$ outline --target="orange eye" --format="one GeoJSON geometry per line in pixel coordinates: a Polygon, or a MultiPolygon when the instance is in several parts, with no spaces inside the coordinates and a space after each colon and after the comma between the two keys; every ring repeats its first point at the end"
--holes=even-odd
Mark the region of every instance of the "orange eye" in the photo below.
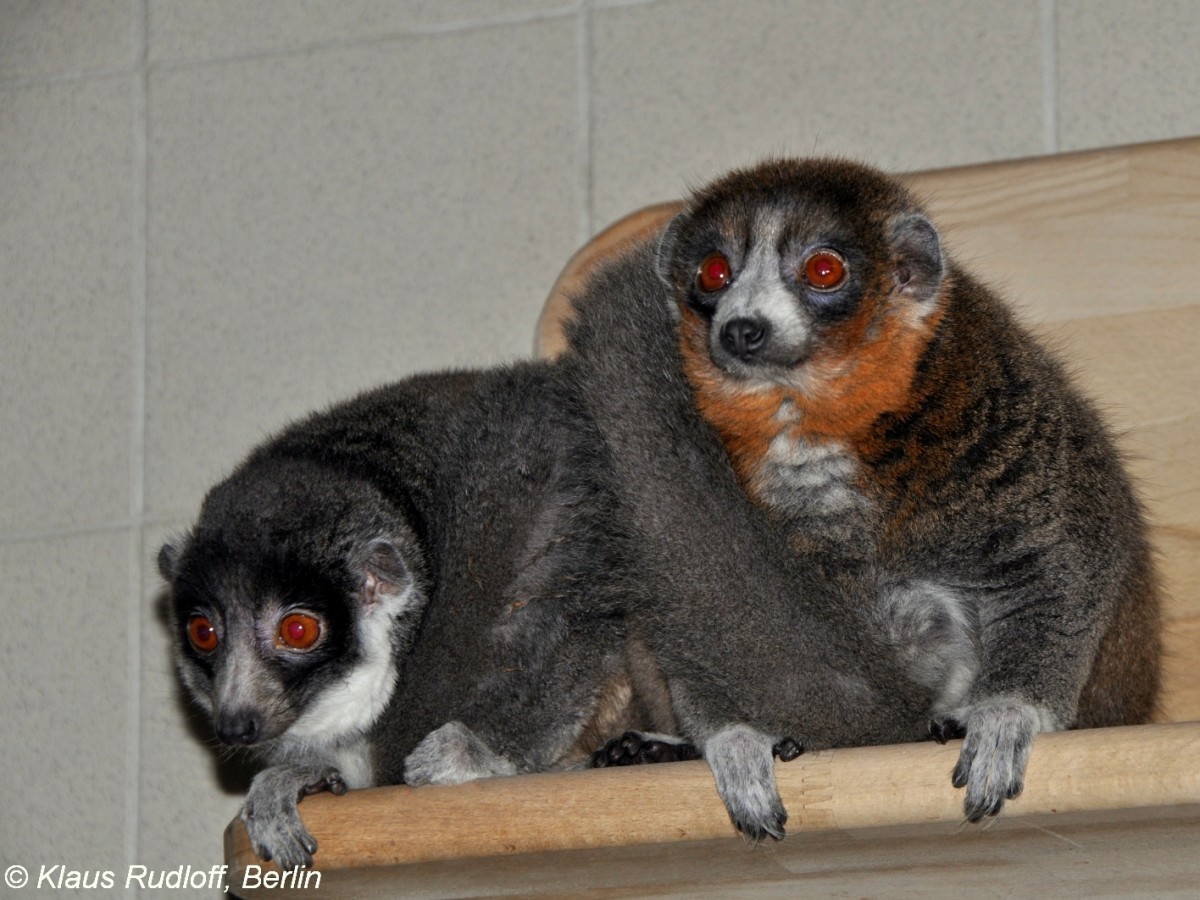
{"type": "Polygon", "coordinates": [[[719,253],[712,253],[701,262],[696,278],[697,287],[707,293],[712,293],[722,289],[731,279],[731,269],[728,261],[725,256],[719,253]]]}
{"type": "Polygon", "coordinates": [[[321,627],[319,620],[310,615],[299,613],[294,613],[286,616],[280,621],[277,640],[277,645],[297,650],[306,650],[312,647],[320,637],[321,627]]]}
{"type": "Polygon", "coordinates": [[[207,617],[196,615],[191,618],[188,623],[188,637],[195,649],[203,653],[210,653],[218,647],[219,640],[213,623],[207,617]]]}
{"type": "Polygon", "coordinates": [[[846,267],[845,260],[837,253],[828,249],[822,249],[810,254],[805,260],[803,266],[803,277],[814,288],[821,291],[833,290],[842,284],[846,275],[846,267]]]}

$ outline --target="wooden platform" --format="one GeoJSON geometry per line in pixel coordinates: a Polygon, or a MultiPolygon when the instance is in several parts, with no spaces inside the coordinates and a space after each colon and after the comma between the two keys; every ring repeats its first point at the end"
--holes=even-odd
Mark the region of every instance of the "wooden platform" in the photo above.
{"type": "MultiPolygon", "coordinates": [[[[947,896],[980,895],[1195,896],[1200,884],[1200,465],[1200,173],[1199,139],[912,175],[910,179],[945,232],[952,254],[1024,307],[1027,319],[1059,344],[1088,392],[1101,401],[1118,430],[1146,497],[1169,597],[1166,628],[1167,672],[1162,719],[1173,724],[1044,735],[1035,742],[1024,795],[991,828],[961,827],[960,794],[948,785],[957,744],[852,749],[810,754],[776,768],[792,835],[782,843],[752,848],[734,834],[703,763],[498,779],[448,788],[386,788],[306,799],[300,812],[322,847],[316,858],[322,885],[290,893],[301,897],[581,896],[947,896]]],[[[549,300],[538,330],[540,352],[553,355],[559,343],[563,291],[598,256],[625,241],[643,239],[673,213],[669,202],[619,222],[576,256],[549,300]]],[[[239,822],[225,835],[231,888],[242,896],[290,896],[285,890],[242,891],[243,874],[255,861],[239,822]]]]}

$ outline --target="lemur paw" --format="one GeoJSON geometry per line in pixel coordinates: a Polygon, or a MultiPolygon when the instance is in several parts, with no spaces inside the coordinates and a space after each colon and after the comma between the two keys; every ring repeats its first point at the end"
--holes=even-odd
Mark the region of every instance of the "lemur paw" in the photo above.
{"type": "Polygon", "coordinates": [[[781,758],[794,758],[793,750],[799,750],[799,745],[789,739],[774,741],[769,737],[746,726],[738,725],[723,729],[705,742],[704,755],[714,774],[718,791],[736,828],[753,841],[758,842],[769,836],[777,840],[783,837],[787,814],[777,789],[774,777],[774,757],[778,750],[781,758]]]}
{"type": "Polygon", "coordinates": [[[628,731],[619,737],[611,739],[591,756],[591,765],[596,768],[670,762],[700,759],[702,755],[697,747],[684,740],[667,736],[633,731],[628,731]]]}
{"type": "Polygon", "coordinates": [[[327,790],[337,795],[346,794],[347,787],[341,773],[334,767],[319,768],[287,765],[269,767],[256,775],[251,784],[241,815],[255,853],[264,860],[273,860],[283,869],[312,865],[318,843],[307,830],[298,814],[297,805],[301,798],[327,790]]]}
{"type": "Polygon", "coordinates": [[[931,722],[933,737],[943,743],[947,740],[962,737],[963,743],[959,758],[952,774],[952,784],[957,788],[965,788],[964,811],[967,819],[974,823],[999,814],[1006,800],[1015,798],[1023,791],[1025,771],[1034,734],[1055,728],[1053,717],[1046,711],[1019,700],[996,699],[984,701],[956,710],[931,722]]]}
{"type": "Polygon", "coordinates": [[[422,740],[406,759],[404,765],[404,782],[409,785],[456,784],[481,778],[514,775],[517,771],[515,764],[496,753],[464,724],[452,721],[433,731],[422,740]]]}

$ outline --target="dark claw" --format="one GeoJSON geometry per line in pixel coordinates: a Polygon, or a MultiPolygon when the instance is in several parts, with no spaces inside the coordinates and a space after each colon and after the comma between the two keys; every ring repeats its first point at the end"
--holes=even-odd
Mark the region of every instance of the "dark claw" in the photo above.
{"type": "Polygon", "coordinates": [[[998,815],[1003,805],[1003,798],[998,795],[984,800],[977,806],[966,810],[968,821],[974,824],[980,822],[986,817],[998,815]]]}
{"type": "Polygon", "coordinates": [[[966,728],[962,723],[952,718],[932,719],[929,724],[929,732],[932,738],[940,744],[944,744],[950,740],[965,738],[966,728]]]}
{"type": "Polygon", "coordinates": [[[784,762],[789,762],[795,759],[803,753],[803,746],[790,737],[785,737],[780,740],[773,746],[772,751],[773,755],[784,762]]]}
{"type": "Polygon", "coordinates": [[[952,775],[952,785],[956,788],[963,788],[967,785],[969,773],[969,766],[960,760],[956,765],[952,775]]]}
{"type": "Polygon", "coordinates": [[[1006,794],[1006,799],[1014,799],[1020,795],[1023,790],[1023,780],[1017,780],[1014,784],[1010,786],[1006,794]]]}
{"type": "Polygon", "coordinates": [[[751,822],[730,816],[735,828],[756,845],[769,838],[775,841],[781,841],[785,834],[785,826],[788,817],[786,811],[780,810],[774,817],[772,821],[766,822],[751,822]]]}

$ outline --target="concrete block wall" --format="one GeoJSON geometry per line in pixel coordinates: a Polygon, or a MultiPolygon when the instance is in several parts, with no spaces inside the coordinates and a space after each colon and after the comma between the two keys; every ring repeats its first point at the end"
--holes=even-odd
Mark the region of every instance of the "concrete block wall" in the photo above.
{"type": "Polygon", "coordinates": [[[0,717],[0,755],[6,763],[5,813],[0,819],[0,868],[61,863],[79,870],[212,865],[245,781],[234,766],[218,765],[208,733],[185,715],[153,602],[161,587],[152,560],[163,539],[186,526],[203,494],[257,441],[300,413],[417,370],[498,362],[528,355],[538,309],[559,267],[588,235],[632,208],[679,195],[691,184],[769,154],[848,153],[902,171],[1200,134],[1200,5],[1184,0],[649,0],[0,0],[0,717]]]}

